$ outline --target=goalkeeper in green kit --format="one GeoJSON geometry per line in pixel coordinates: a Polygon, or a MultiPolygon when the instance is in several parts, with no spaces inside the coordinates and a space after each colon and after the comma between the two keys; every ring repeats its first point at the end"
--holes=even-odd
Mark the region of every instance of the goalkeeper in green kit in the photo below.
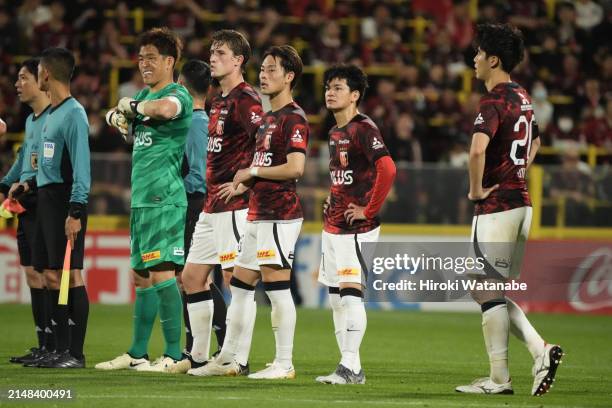
{"type": "Polygon", "coordinates": [[[126,138],[130,124],[134,139],[131,182],[132,189],[130,227],[131,261],[136,289],[132,346],[126,353],[110,361],[99,363],[95,368],[109,370],[129,368],[141,371],[171,372],[182,357],[181,345],[182,301],[175,277],[175,270],[184,263],[184,232],[187,201],[181,169],[186,140],[192,117],[192,99],[185,87],[173,82],[173,73],[176,62],[180,59],[181,43],[179,38],[167,28],[154,28],[142,34],[139,40],[138,66],[146,87],[133,98],[122,98],[115,109],[108,112],[107,122],[118,129],[126,138]],[[165,341],[164,355],[151,364],[148,360],[147,347],[158,310],[165,341]]]}

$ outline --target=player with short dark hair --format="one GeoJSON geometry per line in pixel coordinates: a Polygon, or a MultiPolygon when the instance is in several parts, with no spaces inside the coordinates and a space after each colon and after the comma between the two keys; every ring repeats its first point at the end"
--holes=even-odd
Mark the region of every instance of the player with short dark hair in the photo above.
{"type": "Polygon", "coordinates": [[[181,54],[182,43],[176,34],[166,28],[154,28],[140,35],[139,42],[138,66],[146,88],[137,93],[134,98],[123,97],[115,108],[107,113],[107,120],[112,125],[121,129],[126,120],[131,123],[134,134],[134,146],[132,155],[130,236],[131,246],[131,262],[136,289],[134,332],[132,344],[128,352],[110,361],[99,363],[95,368],[107,370],[130,368],[140,371],[172,372],[183,356],[180,345],[182,312],[181,296],[174,273],[184,264],[184,233],[187,202],[181,167],[187,135],[192,121],[192,99],[185,87],[174,82],[173,77],[175,65],[181,54]],[[158,308],[165,342],[164,354],[151,365],[148,360],[147,348],[158,308]]]}
{"type": "Polygon", "coordinates": [[[249,187],[251,191],[246,229],[240,247],[231,285],[232,301],[228,311],[229,324],[226,343],[218,357],[202,368],[201,375],[231,375],[239,371],[239,365],[235,360],[243,333],[248,328],[246,312],[252,303],[253,287],[261,280],[272,307],[271,319],[276,345],[276,354],[272,364],[260,371],[249,375],[250,379],[295,379],[295,371],[292,360],[293,341],[296,322],[296,311],[290,288],[290,277],[295,247],[303,219],[302,208],[296,192],[296,180],[303,175],[307,143],[310,131],[305,112],[293,101],[292,89],[302,73],[302,62],[296,50],[289,45],[270,47],[265,53],[259,76],[262,94],[269,96],[272,110],[266,113],[257,132],[255,153],[250,168],[238,170],[232,182],[237,194],[249,187]]]}
{"type": "Polygon", "coordinates": [[[366,329],[367,321],[363,298],[363,290],[368,272],[361,255],[361,244],[365,242],[377,242],[380,230],[379,212],[393,183],[396,169],[379,130],[371,119],[358,111],[358,105],[364,96],[367,85],[367,78],[364,72],[354,65],[340,65],[328,69],[324,75],[326,108],[333,113],[336,124],[329,132],[331,191],[324,208],[324,230],[322,234],[322,255],[319,273],[319,281],[328,287],[330,303],[332,307],[336,338],[342,357],[335,371],[331,375],[317,377],[316,381],[331,384],[365,384],[365,376],[360,363],[359,349],[366,329]]]}
{"type": "MultiPolygon", "coordinates": [[[[207,95],[211,83],[210,68],[208,64],[200,60],[190,60],[183,65],[177,82],[184,86],[193,98],[193,114],[192,121],[187,138],[182,165],[182,172],[188,203],[184,236],[185,260],[187,259],[195,227],[204,203],[206,191],[205,173],[206,165],[206,148],[208,140],[208,125],[209,119],[204,109],[207,95]]],[[[214,308],[212,323],[216,335],[218,348],[222,347],[224,341],[226,329],[226,307],[223,295],[217,286],[211,281],[210,285],[214,308]]],[[[192,331],[187,306],[187,295],[183,288],[180,268],[177,277],[182,291],[183,311],[186,339],[183,359],[172,372],[185,373],[192,367],[191,352],[193,341],[192,331]]]]}
{"type": "MultiPolygon", "coordinates": [[[[209,357],[210,334],[213,315],[213,305],[209,283],[209,275],[216,265],[221,264],[226,284],[235,279],[231,279],[237,255],[237,249],[247,221],[248,194],[234,195],[233,178],[237,171],[250,166],[255,146],[255,135],[262,122],[263,113],[260,98],[251,86],[244,81],[243,69],[250,56],[250,47],[244,35],[234,30],[221,30],[213,34],[210,59],[211,75],[220,85],[220,93],[211,100],[206,176],[207,188],[206,202],[195,228],[192,244],[182,276],[183,285],[187,294],[188,308],[194,341],[191,353],[193,366],[187,373],[191,375],[203,375],[204,365],[209,357]],[[231,200],[226,200],[227,193],[232,195],[231,200]]],[[[251,299],[245,312],[248,327],[241,338],[237,360],[239,369],[237,375],[248,374],[248,357],[256,310],[254,298],[254,288],[248,288],[251,299]]]]}
{"type": "MultiPolygon", "coordinates": [[[[48,93],[51,105],[42,128],[40,139],[36,176],[21,184],[25,191],[37,189],[37,202],[45,205],[38,207],[32,263],[36,270],[42,271],[52,299],[51,317],[55,323],[56,350],[43,358],[24,365],[51,368],[85,368],[85,358],[83,351],[89,311],[89,301],[81,273],[84,257],[84,240],[87,223],[87,204],[91,180],[90,176],[89,127],[86,113],[82,105],[71,96],[70,87],[75,61],[71,52],[63,48],[48,48],[42,52],[38,66],[37,80],[40,90],[48,93]],[[67,305],[59,305],[59,278],[62,270],[67,240],[72,248],[70,263],[70,286],[67,305]]],[[[9,196],[16,190],[12,186],[9,196]]]]}
{"type": "MultiPolygon", "coordinates": [[[[527,169],[534,159],[540,144],[539,134],[530,96],[525,89],[510,79],[510,72],[522,61],[524,49],[522,33],[508,24],[484,24],[477,27],[477,53],[474,59],[476,77],[484,82],[487,92],[480,100],[479,111],[474,123],[469,163],[470,188],[468,198],[475,203],[475,214],[472,225],[472,239],[476,256],[487,254],[487,259],[496,259],[493,265],[486,261],[484,274],[474,276],[478,281],[498,283],[518,278],[524,249],[531,222],[532,207],[525,178],[527,169]]],[[[508,369],[508,338],[510,330],[526,345],[534,360],[532,395],[544,395],[550,388],[563,352],[559,346],[546,343],[530,323],[519,306],[501,291],[474,291],[471,296],[481,305],[483,334],[490,363],[489,377],[479,378],[470,384],[457,387],[457,392],[484,394],[513,394],[513,390],[508,369]]]]}
{"type": "MultiPolygon", "coordinates": [[[[24,269],[26,276],[26,281],[30,289],[32,310],[38,342],[38,347],[32,347],[26,355],[18,357],[11,357],[10,362],[15,363],[22,363],[30,362],[55,349],[55,345],[50,316],[51,306],[43,275],[34,269],[32,265],[32,251],[36,226],[36,213],[37,205],[35,192],[29,192],[18,197],[17,201],[26,211],[18,215],[17,240],[20,262],[24,269]]],[[[50,107],[50,101],[46,93],[39,89],[37,79],[39,59],[28,59],[21,64],[15,86],[20,101],[30,106],[33,112],[27,117],[25,127],[25,138],[17,153],[17,158],[8,172],[0,182],[0,201],[3,202],[8,195],[11,186],[16,183],[23,182],[36,175],[40,140],[43,125],[50,107]]]]}

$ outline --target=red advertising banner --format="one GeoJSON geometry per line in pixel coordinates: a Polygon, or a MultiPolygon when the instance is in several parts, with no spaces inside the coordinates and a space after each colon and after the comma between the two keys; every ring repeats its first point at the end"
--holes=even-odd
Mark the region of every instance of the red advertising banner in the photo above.
{"type": "Polygon", "coordinates": [[[612,242],[598,241],[571,241],[540,240],[528,242],[522,267],[520,281],[528,284],[531,289],[526,293],[508,293],[509,297],[516,298],[527,311],[546,312],[560,312],[612,314],[612,242]]]}
{"type": "MultiPolygon", "coordinates": [[[[134,292],[131,276],[129,256],[129,234],[125,231],[108,233],[104,232],[88,232],[85,242],[86,254],[83,274],[86,284],[90,301],[94,303],[120,304],[129,303],[133,300],[134,292]]],[[[24,273],[20,265],[15,232],[10,230],[0,232],[0,302],[29,302],[29,290],[27,286],[24,273]]]]}
{"type": "MultiPolygon", "coordinates": [[[[528,284],[531,290],[507,294],[529,311],[538,312],[583,313],[612,314],[612,242],[596,241],[572,241],[534,240],[527,243],[520,281],[528,284]]],[[[86,247],[85,268],[83,274],[88,290],[91,303],[123,304],[132,302],[134,297],[129,258],[129,236],[127,231],[112,232],[88,232],[85,243],[86,247]]],[[[29,289],[19,263],[19,259],[14,231],[0,231],[0,302],[29,302],[29,289]]],[[[322,307],[327,297],[326,292],[321,290],[318,284],[312,282],[312,271],[316,270],[319,261],[317,255],[320,250],[319,234],[303,234],[296,246],[296,259],[300,260],[293,266],[300,283],[299,287],[307,307],[322,307]]],[[[450,310],[455,309],[457,304],[447,303],[450,310]]],[[[399,306],[387,303],[389,309],[399,306]]],[[[446,308],[438,307],[440,311],[446,308]]]]}

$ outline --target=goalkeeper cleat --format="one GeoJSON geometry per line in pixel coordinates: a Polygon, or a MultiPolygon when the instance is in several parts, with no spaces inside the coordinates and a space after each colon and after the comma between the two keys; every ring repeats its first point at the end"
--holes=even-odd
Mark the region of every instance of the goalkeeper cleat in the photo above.
{"type": "Polygon", "coordinates": [[[294,367],[292,366],[288,369],[286,369],[276,362],[269,365],[264,369],[249,375],[248,376],[249,379],[266,379],[270,380],[289,379],[295,379],[296,373],[294,367]]]}
{"type": "Polygon", "coordinates": [[[501,384],[497,384],[492,381],[489,377],[484,377],[474,380],[470,385],[464,385],[456,387],[455,391],[463,393],[474,394],[514,394],[514,393],[510,379],[507,383],[501,384]]]}
{"type": "Polygon", "coordinates": [[[321,383],[328,384],[365,384],[366,380],[363,370],[361,369],[359,373],[355,373],[350,369],[346,367],[339,363],[334,373],[326,376],[320,376],[316,378],[316,381],[321,383]]]}
{"type": "Polygon", "coordinates": [[[532,390],[532,396],[541,396],[548,392],[554,382],[557,369],[562,360],[564,353],[560,346],[557,345],[547,344],[543,353],[535,360],[532,372],[534,379],[532,390]]]}
{"type": "Polygon", "coordinates": [[[136,370],[142,366],[149,365],[148,357],[146,355],[141,358],[134,358],[127,353],[126,353],[119,356],[114,359],[109,361],[101,362],[95,365],[95,369],[106,370],[114,370],[129,369],[136,370]]]}
{"type": "Polygon", "coordinates": [[[137,368],[137,371],[142,372],[150,372],[173,373],[178,372],[176,367],[180,361],[175,360],[170,357],[166,356],[162,356],[149,365],[143,364],[143,366],[137,368]]]}
{"type": "Polygon", "coordinates": [[[219,363],[216,359],[210,361],[205,365],[198,368],[193,368],[187,371],[187,375],[202,376],[206,377],[211,376],[232,376],[247,375],[242,373],[244,368],[234,360],[230,362],[226,363],[219,363]]]}

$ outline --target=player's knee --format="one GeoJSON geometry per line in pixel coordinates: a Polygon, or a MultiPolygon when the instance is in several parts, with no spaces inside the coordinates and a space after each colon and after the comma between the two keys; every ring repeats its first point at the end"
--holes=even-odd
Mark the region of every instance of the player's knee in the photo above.
{"type": "Polygon", "coordinates": [[[184,291],[185,290],[183,284],[182,276],[182,272],[179,272],[175,274],[177,283],[178,286],[180,291],[184,291]]]}
{"type": "Polygon", "coordinates": [[[59,271],[51,270],[45,270],[43,273],[44,278],[47,288],[56,290],[60,288],[60,284],[59,271]]]}
{"type": "Polygon", "coordinates": [[[70,273],[70,287],[75,287],[82,286],[84,285],[84,281],[82,277],[81,270],[71,270],[70,273]]]}
{"type": "Polygon", "coordinates": [[[223,269],[222,276],[223,274],[223,282],[225,287],[229,287],[231,279],[233,276],[233,268],[231,269],[223,269]]]}
{"type": "Polygon", "coordinates": [[[31,267],[27,267],[25,268],[26,280],[28,287],[33,288],[42,288],[44,285],[44,281],[42,275],[31,267]]]}
{"type": "Polygon", "coordinates": [[[132,277],[136,288],[140,288],[144,289],[149,287],[152,285],[150,277],[148,271],[144,270],[136,271],[138,270],[133,270],[132,273],[132,277]]]}
{"type": "Polygon", "coordinates": [[[161,272],[151,272],[151,281],[154,285],[157,284],[167,281],[175,277],[174,271],[165,271],[161,272]]]}
{"type": "MultiPolygon", "coordinates": [[[[239,280],[252,286],[256,285],[260,278],[260,275],[258,271],[254,271],[246,268],[239,267],[235,267],[230,275],[230,281],[232,276],[239,280]]],[[[276,276],[269,276],[267,281],[270,282],[282,280],[289,280],[287,279],[272,279],[276,276]]],[[[224,276],[225,279],[225,273],[224,276]]]]}
{"type": "Polygon", "coordinates": [[[475,291],[471,291],[471,295],[474,300],[480,305],[481,305],[490,301],[504,298],[504,293],[499,291],[479,291],[473,290],[475,291]]]}

